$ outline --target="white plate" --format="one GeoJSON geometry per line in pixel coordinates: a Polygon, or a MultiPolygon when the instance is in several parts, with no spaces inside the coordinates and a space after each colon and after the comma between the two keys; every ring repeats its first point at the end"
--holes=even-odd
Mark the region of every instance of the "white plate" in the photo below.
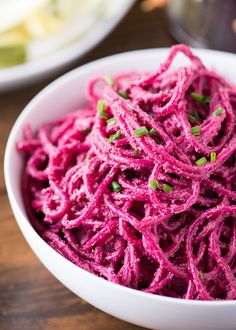
{"type": "MultiPolygon", "coordinates": [[[[119,5],[116,3],[117,10],[111,12],[111,14],[102,18],[86,33],[84,37],[48,56],[9,68],[0,69],[0,91],[4,91],[10,89],[22,86],[41,79],[56,71],[59,67],[60,69],[73,60],[82,56],[107,36],[126,14],[134,2],[134,0],[119,0],[119,5]]],[[[109,0],[115,2],[116,0],[109,0]]]]}
{"type": "MultiPolygon", "coordinates": [[[[42,240],[31,225],[26,214],[22,198],[21,183],[23,164],[23,157],[16,151],[16,141],[22,140],[22,129],[27,122],[35,129],[44,123],[49,122],[78,107],[84,103],[86,85],[91,78],[99,74],[113,74],[135,70],[141,71],[146,70],[155,70],[168,54],[170,49],[156,49],[136,51],[107,57],[87,64],[62,76],[40,92],[28,105],[18,118],[11,132],[6,148],[4,168],[6,185],[11,206],[19,226],[30,246],[41,261],[56,278],[74,293],[98,308],[121,319],[152,329],[169,330],[236,330],[236,301],[193,301],[159,296],[124,287],[107,281],[83,270],[60,255],[42,240]]],[[[221,52],[205,50],[194,50],[208,67],[213,67],[228,80],[236,83],[236,55],[221,52]]],[[[178,56],[175,64],[183,64],[183,56],[178,56]]]]}

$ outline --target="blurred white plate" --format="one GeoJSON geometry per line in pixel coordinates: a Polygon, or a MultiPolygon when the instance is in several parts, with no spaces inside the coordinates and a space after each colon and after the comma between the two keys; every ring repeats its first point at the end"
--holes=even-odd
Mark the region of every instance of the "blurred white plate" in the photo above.
{"type": "Polygon", "coordinates": [[[35,60],[29,61],[23,64],[8,68],[0,69],[0,92],[22,86],[23,86],[35,81],[39,80],[48,76],[60,68],[60,69],[70,62],[82,56],[107,36],[126,14],[135,1],[136,0],[118,0],[109,0],[114,3],[115,10],[110,11],[108,15],[101,17],[85,35],[64,48],[62,48],[56,52],[44,57],[35,60]]]}

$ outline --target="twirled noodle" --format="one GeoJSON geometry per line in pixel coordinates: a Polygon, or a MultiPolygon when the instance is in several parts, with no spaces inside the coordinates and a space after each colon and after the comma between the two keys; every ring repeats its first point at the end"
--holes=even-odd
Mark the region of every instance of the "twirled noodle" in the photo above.
{"type": "Polygon", "coordinates": [[[25,128],[25,140],[18,143],[18,149],[26,154],[26,162],[23,180],[23,195],[31,223],[47,243],[72,262],[86,270],[116,283],[150,293],[180,298],[208,300],[219,299],[236,299],[236,178],[235,165],[236,133],[235,127],[236,89],[214,72],[207,69],[188,47],[178,44],[172,48],[166,61],[153,73],[125,73],[112,78],[100,76],[92,79],[88,87],[88,106],[43,126],[34,135],[29,126],[25,128]],[[171,65],[179,51],[190,59],[190,65],[172,70],[171,65]]]}

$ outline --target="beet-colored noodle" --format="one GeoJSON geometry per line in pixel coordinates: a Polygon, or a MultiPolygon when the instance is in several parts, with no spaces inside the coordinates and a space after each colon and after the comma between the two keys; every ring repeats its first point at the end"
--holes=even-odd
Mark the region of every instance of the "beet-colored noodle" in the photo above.
{"type": "Polygon", "coordinates": [[[26,155],[26,163],[23,179],[23,192],[26,208],[33,226],[50,246],[72,262],[86,270],[113,282],[150,293],[187,299],[208,300],[219,300],[236,299],[236,119],[236,89],[214,72],[208,70],[189,48],[183,45],[173,46],[166,61],[153,73],[124,73],[111,78],[99,76],[90,81],[87,91],[88,106],[41,127],[34,135],[29,126],[25,128],[23,141],[18,142],[18,149],[26,155]],[[180,51],[189,59],[190,65],[173,69],[171,65],[180,51]]]}

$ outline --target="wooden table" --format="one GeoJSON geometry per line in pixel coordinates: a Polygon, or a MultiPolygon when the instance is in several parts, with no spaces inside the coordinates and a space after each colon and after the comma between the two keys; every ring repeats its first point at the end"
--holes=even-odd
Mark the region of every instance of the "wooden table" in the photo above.
{"type": "MultiPolygon", "coordinates": [[[[45,86],[51,80],[47,80],[36,85],[16,91],[0,94],[0,158],[1,162],[0,169],[0,330],[55,330],[112,330],[141,329],[141,328],[119,320],[100,311],[80,299],[68,290],[51,275],[38,260],[25,241],[17,226],[8,202],[3,175],[3,158],[6,141],[10,130],[15,120],[29,100],[45,86]]],[[[138,49],[171,46],[174,41],[168,32],[166,16],[164,10],[159,9],[149,13],[142,12],[139,1],[114,31],[102,43],[83,58],[69,67],[71,69],[89,61],[115,53],[138,49]]]]}

